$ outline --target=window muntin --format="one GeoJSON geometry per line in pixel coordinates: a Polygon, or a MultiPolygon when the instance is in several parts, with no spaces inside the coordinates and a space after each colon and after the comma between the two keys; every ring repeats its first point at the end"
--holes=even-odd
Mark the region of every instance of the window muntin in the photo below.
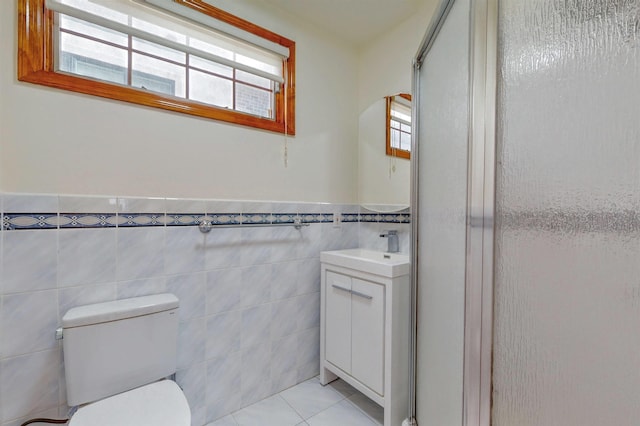
{"type": "Polygon", "coordinates": [[[252,31],[272,43],[281,43],[289,53],[288,59],[249,45],[237,48],[238,42],[190,23],[185,26],[183,20],[153,10],[142,18],[131,15],[131,10],[142,7],[127,0],[53,0],[68,6],[80,6],[111,21],[147,32],[194,49],[205,49],[213,55],[225,58],[235,66],[228,66],[172,48],[59,13],[53,14],[44,7],[46,0],[19,0],[19,79],[52,86],[221,120],[291,134],[295,132],[294,112],[295,108],[295,43],[217,9],[200,0],[181,0],[180,7],[190,6],[206,12],[217,19],[225,19],[236,24],[244,31],[252,31]],[[278,76],[285,84],[265,78],[265,74],[278,76]],[[241,64],[258,69],[262,73],[257,76],[241,64]],[[39,14],[44,19],[34,22],[29,18],[39,14]],[[179,21],[184,27],[179,27],[172,21],[179,21]],[[39,43],[32,44],[35,35],[39,43]],[[104,87],[102,83],[119,87],[104,87]]]}
{"type": "Polygon", "coordinates": [[[410,159],[411,147],[411,133],[412,129],[411,120],[412,115],[411,108],[411,95],[407,94],[401,94],[387,97],[386,130],[387,128],[386,153],[387,155],[410,159]]]}

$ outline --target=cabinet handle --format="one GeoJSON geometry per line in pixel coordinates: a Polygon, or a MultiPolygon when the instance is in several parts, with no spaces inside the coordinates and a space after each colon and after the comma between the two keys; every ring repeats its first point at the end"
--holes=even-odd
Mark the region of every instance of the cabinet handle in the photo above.
{"type": "Polygon", "coordinates": [[[351,293],[353,291],[349,289],[335,284],[332,284],[332,287],[337,289],[351,293]]]}
{"type": "Polygon", "coordinates": [[[354,290],[349,291],[354,295],[357,296],[370,300],[373,299],[373,296],[368,295],[354,290]]]}

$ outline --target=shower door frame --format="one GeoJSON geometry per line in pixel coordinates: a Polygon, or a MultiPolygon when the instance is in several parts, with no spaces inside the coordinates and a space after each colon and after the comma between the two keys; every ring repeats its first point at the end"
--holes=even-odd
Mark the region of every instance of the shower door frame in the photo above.
{"type": "MultiPolygon", "coordinates": [[[[498,0],[471,0],[469,55],[469,108],[467,189],[464,334],[463,397],[463,426],[490,426],[491,420],[493,304],[495,184],[497,86],[497,74],[498,0]]],[[[419,149],[421,67],[446,20],[449,12],[456,0],[441,0],[439,8],[431,23],[414,59],[413,82],[413,118],[411,171],[412,263],[412,289],[410,359],[410,398],[409,417],[411,425],[416,425],[418,296],[418,267],[420,256],[418,252],[419,226],[419,149]]]]}

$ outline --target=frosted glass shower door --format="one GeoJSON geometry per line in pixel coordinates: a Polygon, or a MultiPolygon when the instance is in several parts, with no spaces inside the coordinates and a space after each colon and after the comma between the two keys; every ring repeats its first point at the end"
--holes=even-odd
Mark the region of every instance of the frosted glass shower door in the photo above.
{"type": "Polygon", "coordinates": [[[496,426],[638,426],[640,420],[640,2],[616,0],[568,1],[544,0],[500,0],[499,53],[501,68],[499,84],[496,201],[495,313],[492,424],[496,426]]]}
{"type": "Polygon", "coordinates": [[[463,367],[465,296],[465,282],[469,115],[469,36],[470,0],[455,0],[420,67],[416,80],[418,135],[418,162],[412,166],[418,169],[418,205],[417,318],[416,417],[419,425],[461,426],[463,413],[463,367]]]}

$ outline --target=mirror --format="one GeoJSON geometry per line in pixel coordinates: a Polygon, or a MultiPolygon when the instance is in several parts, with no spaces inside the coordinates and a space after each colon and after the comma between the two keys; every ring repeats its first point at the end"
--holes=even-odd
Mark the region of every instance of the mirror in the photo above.
{"type": "Polygon", "coordinates": [[[408,208],[410,201],[410,127],[410,94],[397,94],[378,99],[360,113],[359,120],[359,176],[358,180],[360,204],[370,210],[384,212],[398,211],[408,208]]]}

